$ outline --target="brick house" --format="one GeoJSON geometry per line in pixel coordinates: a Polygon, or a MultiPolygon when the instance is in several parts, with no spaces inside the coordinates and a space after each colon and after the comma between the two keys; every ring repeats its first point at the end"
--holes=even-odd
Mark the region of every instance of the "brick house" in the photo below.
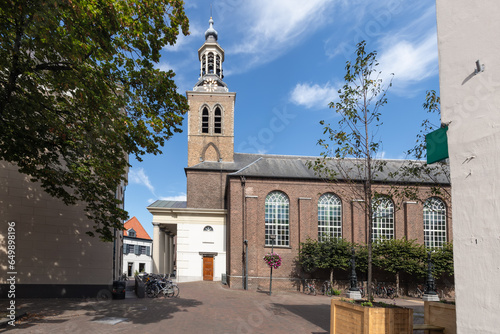
{"type": "MultiPolygon", "coordinates": [[[[217,43],[217,34],[210,19],[210,28],[205,33],[206,41],[198,52],[200,63],[200,78],[193,90],[186,92],[190,108],[188,114],[188,165],[185,169],[187,180],[187,202],[176,209],[174,203],[155,202],[148,208],[152,215],[156,238],[167,233],[178,238],[177,245],[168,251],[153,248],[153,259],[156,271],[177,254],[176,267],[180,280],[219,279],[226,275],[230,287],[244,288],[244,278],[248,276],[248,289],[255,289],[269,287],[269,269],[262,259],[273,247],[283,257],[283,265],[272,274],[277,288],[297,288],[301,270],[295,264],[300,242],[326,234],[359,243],[366,243],[368,225],[362,207],[363,203],[352,189],[363,187],[362,179],[357,180],[354,174],[346,181],[327,183],[307,167],[307,162],[317,159],[313,157],[234,153],[234,131],[235,93],[231,93],[223,81],[222,66],[224,51],[217,43]],[[217,222],[218,232],[224,241],[220,251],[205,251],[202,243],[190,245],[189,251],[195,256],[190,257],[179,255],[178,248],[187,252],[188,240],[202,231],[188,226],[205,226],[207,221],[217,222]],[[183,272],[190,272],[189,278],[183,276],[183,272]],[[214,275],[205,275],[215,270],[214,275]],[[226,266],[219,266],[223,260],[226,266]],[[216,269],[212,263],[219,263],[216,269]],[[271,235],[277,236],[273,242],[271,235]]],[[[409,201],[399,203],[396,199],[386,198],[376,210],[384,215],[374,219],[376,223],[372,231],[376,237],[415,239],[430,246],[439,246],[442,242],[451,240],[452,230],[449,198],[429,197],[424,201],[437,209],[424,215],[424,203],[409,201]]],[[[391,178],[390,173],[400,168],[405,160],[386,160],[384,171],[378,174],[374,187],[376,192],[387,193],[390,188],[402,182],[391,178]]],[[[423,196],[435,185],[449,189],[449,181],[444,177],[438,175],[431,180],[406,179],[405,184],[420,184],[419,190],[423,196]]],[[[331,161],[335,164],[352,165],[353,160],[331,161]]]]}

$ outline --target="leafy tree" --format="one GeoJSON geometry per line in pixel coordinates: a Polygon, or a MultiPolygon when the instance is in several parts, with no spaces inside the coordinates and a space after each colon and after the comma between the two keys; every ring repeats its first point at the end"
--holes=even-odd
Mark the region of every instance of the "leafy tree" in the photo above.
{"type": "Polygon", "coordinates": [[[380,142],[376,137],[377,131],[381,123],[381,115],[380,108],[387,103],[386,93],[391,84],[384,86],[377,67],[376,52],[368,52],[364,49],[367,44],[363,41],[357,44],[356,57],[355,61],[347,61],[346,65],[345,84],[339,91],[338,102],[332,102],[328,105],[341,117],[336,127],[323,121],[319,123],[324,126],[324,134],[328,138],[319,140],[318,144],[324,149],[319,159],[309,163],[309,168],[313,169],[316,173],[330,182],[338,182],[347,183],[349,195],[354,199],[362,199],[362,206],[368,226],[367,262],[368,290],[368,297],[372,298],[371,284],[372,280],[372,233],[373,201],[377,199],[378,194],[371,188],[378,173],[384,169],[385,161],[375,159],[380,147],[380,142]]]}
{"type": "Polygon", "coordinates": [[[453,276],[454,274],[453,248],[453,245],[450,241],[450,243],[444,243],[443,247],[434,249],[432,254],[433,272],[434,277],[438,278],[443,275],[453,276]]]}
{"type": "Polygon", "coordinates": [[[352,244],[341,238],[327,238],[322,241],[318,243],[319,256],[318,261],[318,267],[324,269],[330,269],[330,281],[333,287],[333,274],[335,269],[347,270],[350,267],[351,251],[352,244]]]}
{"type": "Polygon", "coordinates": [[[166,45],[173,45],[179,33],[188,34],[189,24],[181,0],[2,0],[0,7],[0,96],[0,158],[17,165],[20,172],[29,175],[32,181],[38,181],[47,193],[62,200],[67,205],[83,202],[89,218],[95,222],[94,231],[104,240],[113,240],[113,228],[122,228],[122,220],[128,216],[115,196],[116,189],[125,179],[129,153],[139,160],[146,153],[161,154],[160,147],[176,132],[181,132],[182,116],[188,108],[185,97],[177,92],[173,71],[164,72],[154,66],[160,59],[160,50],[166,45]]]}
{"type": "Polygon", "coordinates": [[[399,294],[400,280],[400,274],[404,272],[410,274],[418,274],[422,272],[423,265],[426,261],[422,261],[422,256],[425,255],[425,249],[423,245],[417,244],[415,240],[408,240],[404,238],[402,239],[386,239],[378,241],[374,246],[374,262],[376,266],[382,268],[387,271],[395,274],[396,286],[396,294],[399,294]]]}
{"type": "Polygon", "coordinates": [[[309,273],[313,272],[318,269],[319,257],[320,252],[319,248],[319,244],[317,240],[315,240],[308,238],[305,243],[300,243],[300,248],[298,258],[298,262],[302,267],[304,271],[309,273]]]}

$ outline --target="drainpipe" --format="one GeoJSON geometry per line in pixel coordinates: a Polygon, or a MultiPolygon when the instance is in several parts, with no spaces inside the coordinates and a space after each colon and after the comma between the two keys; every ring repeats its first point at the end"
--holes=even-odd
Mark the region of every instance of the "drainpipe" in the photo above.
{"type": "Polygon", "coordinates": [[[244,176],[240,177],[242,188],[242,234],[243,244],[245,245],[244,256],[245,269],[243,270],[245,271],[244,276],[244,289],[248,291],[248,258],[247,254],[248,250],[248,242],[246,239],[246,209],[245,190],[245,186],[246,180],[244,176]]]}

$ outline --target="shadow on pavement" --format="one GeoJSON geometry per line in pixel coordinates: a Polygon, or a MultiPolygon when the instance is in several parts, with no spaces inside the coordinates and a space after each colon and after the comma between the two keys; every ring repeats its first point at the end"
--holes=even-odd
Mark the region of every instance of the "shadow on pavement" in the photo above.
{"type": "Polygon", "coordinates": [[[277,308],[281,308],[286,310],[321,328],[328,334],[330,327],[330,305],[292,305],[276,304],[272,304],[277,308]]]}
{"type": "Polygon", "coordinates": [[[95,321],[110,318],[124,318],[128,322],[136,324],[149,324],[172,318],[175,313],[180,312],[187,312],[189,308],[197,307],[204,304],[197,300],[178,297],[176,298],[155,298],[133,299],[99,301],[95,299],[17,299],[17,313],[27,313],[15,327],[9,326],[0,331],[5,331],[9,329],[33,328],[40,323],[65,323],[76,317],[85,317],[89,321],[95,321]]]}

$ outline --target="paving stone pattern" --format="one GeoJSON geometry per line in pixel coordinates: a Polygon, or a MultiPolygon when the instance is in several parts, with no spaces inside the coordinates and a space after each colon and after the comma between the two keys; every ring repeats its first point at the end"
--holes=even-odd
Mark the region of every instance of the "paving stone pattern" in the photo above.
{"type": "MultiPolygon", "coordinates": [[[[72,334],[87,333],[98,334],[103,333],[179,333],[183,334],[200,333],[234,334],[267,333],[300,333],[325,334],[329,332],[330,316],[330,297],[322,296],[313,296],[292,292],[274,292],[270,297],[266,291],[258,292],[229,289],[218,282],[179,283],[180,293],[178,298],[135,299],[127,292],[127,298],[122,300],[100,301],[93,299],[41,299],[17,300],[18,312],[28,312],[29,316],[14,328],[10,326],[0,329],[0,333],[68,333],[72,334]],[[127,319],[113,325],[115,319],[127,319]]],[[[398,304],[415,308],[416,322],[423,322],[419,314],[423,314],[423,302],[414,300],[397,300],[398,304]]],[[[1,300],[0,307],[6,306],[8,301],[1,300]]]]}

